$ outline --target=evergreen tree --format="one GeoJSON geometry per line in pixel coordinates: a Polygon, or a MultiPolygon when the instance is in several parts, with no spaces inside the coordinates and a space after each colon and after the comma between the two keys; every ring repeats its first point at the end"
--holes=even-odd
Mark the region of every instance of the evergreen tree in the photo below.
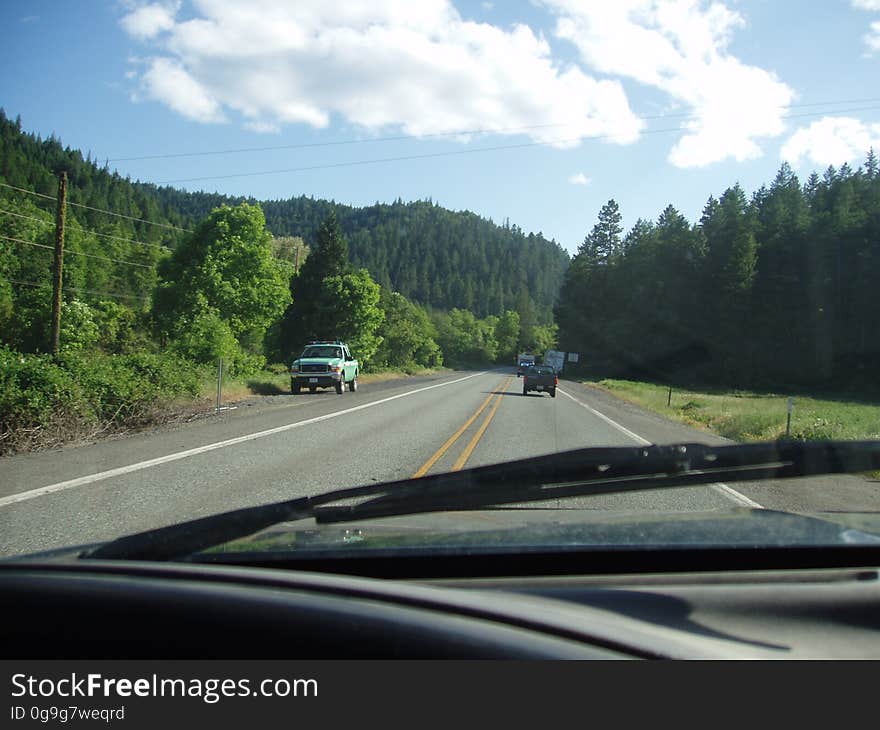
{"type": "Polygon", "coordinates": [[[319,228],[316,239],[316,244],[297,275],[290,279],[292,302],[284,313],[280,327],[280,344],[281,354],[286,361],[298,353],[307,342],[319,339],[331,339],[341,336],[339,320],[343,313],[328,300],[326,280],[345,276],[352,268],[348,260],[348,248],[335,212],[331,211],[319,228]]]}
{"type": "Polygon", "coordinates": [[[621,252],[622,217],[616,200],[610,199],[600,210],[597,223],[578,249],[578,254],[583,254],[589,263],[607,263],[610,258],[621,252]]]}
{"type": "Polygon", "coordinates": [[[719,201],[707,206],[701,221],[701,226],[707,242],[704,276],[703,310],[708,316],[703,326],[715,355],[719,375],[722,380],[738,386],[745,385],[751,377],[751,358],[754,343],[746,339],[747,316],[751,288],[755,273],[757,257],[757,244],[754,233],[755,224],[754,217],[741,186],[735,185],[724,193],[719,201]]]}
{"type": "Polygon", "coordinates": [[[871,147],[867,155],[865,166],[865,173],[869,181],[875,181],[880,173],[880,166],[878,163],[873,147],[871,147]]]}

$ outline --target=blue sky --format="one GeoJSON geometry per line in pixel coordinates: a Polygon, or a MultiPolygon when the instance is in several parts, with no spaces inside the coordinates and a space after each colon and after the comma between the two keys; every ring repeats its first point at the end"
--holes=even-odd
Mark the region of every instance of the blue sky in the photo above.
{"type": "Polygon", "coordinates": [[[540,0],[517,2],[250,0],[26,2],[0,2],[0,105],[29,131],[56,136],[134,179],[270,200],[305,194],[360,206],[382,201],[425,199],[544,233],[574,252],[609,197],[618,200],[627,228],[639,217],[655,219],[669,202],[695,221],[707,199],[737,181],[749,192],[772,178],[784,158],[803,176],[832,164],[860,164],[869,145],[880,149],[880,0],[716,0],[540,0]]]}

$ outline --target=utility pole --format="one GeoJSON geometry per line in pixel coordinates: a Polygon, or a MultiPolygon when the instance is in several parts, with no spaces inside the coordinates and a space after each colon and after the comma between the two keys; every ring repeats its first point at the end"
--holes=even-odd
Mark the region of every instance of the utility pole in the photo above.
{"type": "Polygon", "coordinates": [[[60,323],[62,284],[63,260],[64,231],[66,207],[67,181],[67,171],[62,171],[59,176],[59,181],[57,201],[55,243],[53,278],[53,300],[51,346],[51,353],[58,354],[60,338],[60,323]]]}

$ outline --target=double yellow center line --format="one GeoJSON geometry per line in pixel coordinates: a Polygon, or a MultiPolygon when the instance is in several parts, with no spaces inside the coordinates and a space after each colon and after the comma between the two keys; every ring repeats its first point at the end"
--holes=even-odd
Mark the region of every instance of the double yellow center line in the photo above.
{"type": "Polygon", "coordinates": [[[434,465],[456,442],[467,430],[487,407],[492,399],[495,398],[495,402],[488,414],[461,454],[452,467],[452,472],[462,469],[491,422],[499,406],[504,393],[509,385],[513,376],[508,376],[493,392],[489,394],[480,406],[450,438],[413,474],[413,478],[423,477],[434,465]]]}

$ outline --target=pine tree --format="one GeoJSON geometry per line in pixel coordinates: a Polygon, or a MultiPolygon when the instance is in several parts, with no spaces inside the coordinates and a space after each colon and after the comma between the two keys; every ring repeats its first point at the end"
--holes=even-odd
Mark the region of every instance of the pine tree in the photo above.
{"type": "Polygon", "coordinates": [[[315,244],[299,273],[291,278],[290,287],[293,301],[284,314],[280,327],[279,353],[287,360],[296,353],[310,340],[336,337],[334,317],[335,313],[327,310],[324,283],[333,277],[342,277],[353,270],[348,260],[348,248],[335,212],[331,210],[319,228],[315,244]]]}
{"type": "Polygon", "coordinates": [[[614,256],[620,253],[622,248],[621,236],[622,230],[621,223],[622,219],[618,204],[611,198],[600,210],[597,223],[579,248],[578,253],[583,255],[589,263],[605,264],[614,256]]]}
{"type": "Polygon", "coordinates": [[[875,181],[878,177],[878,161],[872,146],[869,150],[866,160],[865,167],[865,173],[869,181],[875,181]]]}
{"type": "Polygon", "coordinates": [[[742,189],[738,184],[724,192],[719,202],[710,198],[701,221],[701,228],[707,243],[702,296],[706,320],[704,324],[718,369],[716,375],[726,382],[740,386],[746,385],[751,375],[750,361],[752,342],[747,338],[746,319],[757,259],[757,244],[754,233],[755,221],[742,189]]]}

